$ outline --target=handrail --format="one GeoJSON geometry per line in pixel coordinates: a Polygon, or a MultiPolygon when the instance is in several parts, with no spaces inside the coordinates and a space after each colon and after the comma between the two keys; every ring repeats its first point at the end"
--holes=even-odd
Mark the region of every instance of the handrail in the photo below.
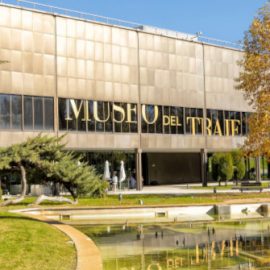
{"type": "Polygon", "coordinates": [[[32,9],[51,13],[61,15],[73,17],[86,20],[113,25],[134,29],[134,28],[139,29],[144,32],[149,32],[143,28],[150,28],[156,33],[166,36],[166,32],[170,33],[175,32],[174,37],[179,37],[178,32],[182,38],[180,39],[185,39],[186,34],[186,39],[204,43],[214,45],[241,50],[243,48],[243,44],[240,42],[237,43],[204,36],[194,34],[194,39],[190,38],[193,34],[188,34],[175,31],[167,29],[162,29],[158,27],[145,25],[130,21],[109,17],[94,14],[60,7],[44,4],[26,0],[0,0],[0,3],[9,5],[9,4],[32,9]]]}

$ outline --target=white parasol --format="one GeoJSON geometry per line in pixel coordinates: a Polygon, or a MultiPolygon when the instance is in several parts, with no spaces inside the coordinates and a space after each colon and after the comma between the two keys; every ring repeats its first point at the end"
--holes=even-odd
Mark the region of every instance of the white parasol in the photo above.
{"type": "Polygon", "coordinates": [[[124,162],[122,161],[121,160],[120,171],[119,179],[120,185],[120,190],[121,188],[121,183],[125,181],[126,179],[126,174],[124,166],[124,162]]]}
{"type": "Polygon", "coordinates": [[[111,177],[110,176],[109,163],[107,159],[105,162],[104,172],[103,177],[104,180],[110,181],[111,177]]]}

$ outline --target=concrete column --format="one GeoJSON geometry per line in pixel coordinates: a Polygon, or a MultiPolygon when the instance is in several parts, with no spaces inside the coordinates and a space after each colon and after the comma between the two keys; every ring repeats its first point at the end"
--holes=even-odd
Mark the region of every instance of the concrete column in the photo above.
{"type": "Polygon", "coordinates": [[[201,181],[203,186],[207,186],[207,154],[206,149],[201,149],[200,153],[201,157],[201,181]]]}
{"type": "Polygon", "coordinates": [[[260,157],[256,157],[256,164],[255,168],[256,174],[256,181],[259,182],[261,181],[261,177],[260,162],[260,157]]]}
{"type": "Polygon", "coordinates": [[[137,186],[137,190],[142,190],[143,186],[142,168],[142,151],[141,149],[137,149],[136,152],[136,176],[137,186]]]}

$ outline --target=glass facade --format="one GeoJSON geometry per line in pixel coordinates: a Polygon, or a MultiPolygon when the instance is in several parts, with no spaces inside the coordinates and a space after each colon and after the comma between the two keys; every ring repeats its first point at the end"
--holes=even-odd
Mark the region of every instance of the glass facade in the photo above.
{"type": "MultiPolygon", "coordinates": [[[[142,133],[182,134],[202,135],[204,130],[203,109],[199,108],[188,108],[167,106],[149,105],[142,105],[142,133]]],[[[206,134],[211,136],[215,135],[220,136],[245,136],[248,132],[248,118],[251,113],[245,112],[239,112],[222,110],[206,109],[206,134]]]]}
{"type": "Polygon", "coordinates": [[[19,95],[10,95],[0,94],[0,129],[28,130],[54,130],[54,101],[52,97],[23,96],[19,95]]]}
{"type": "Polygon", "coordinates": [[[162,106],[156,105],[142,105],[142,133],[146,133],[181,134],[184,134],[183,115],[183,108],[179,107],[162,106]]]}
{"type": "Polygon", "coordinates": [[[137,123],[137,105],[135,104],[114,102],[71,99],[59,98],[59,129],[61,130],[72,131],[99,132],[134,133],[138,132],[137,123]]]}
{"type": "MultiPolygon", "coordinates": [[[[137,104],[118,102],[99,101],[75,99],[58,98],[59,112],[58,111],[59,124],[59,130],[70,131],[95,132],[134,133],[138,133],[138,115],[137,104]]],[[[54,97],[27,96],[0,94],[0,129],[35,130],[54,130],[54,97]]],[[[188,108],[172,106],[166,106],[147,104],[141,105],[141,129],[142,133],[164,134],[179,134],[202,135],[204,132],[203,109],[199,108],[188,108]]],[[[215,136],[245,136],[248,132],[248,119],[251,113],[210,109],[206,109],[206,124],[205,129],[207,135],[215,136]]]]}

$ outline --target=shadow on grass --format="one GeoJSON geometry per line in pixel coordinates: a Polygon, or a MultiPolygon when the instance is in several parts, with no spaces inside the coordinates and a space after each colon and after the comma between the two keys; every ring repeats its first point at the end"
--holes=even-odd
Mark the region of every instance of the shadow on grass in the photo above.
{"type": "Polygon", "coordinates": [[[34,219],[30,217],[15,215],[13,215],[8,213],[3,215],[0,214],[0,221],[5,219],[20,220],[34,221],[41,222],[41,221],[34,219]]]}
{"type": "Polygon", "coordinates": [[[0,212],[0,223],[2,219],[3,220],[9,220],[7,219],[14,220],[29,221],[41,223],[46,223],[51,225],[56,224],[64,224],[56,220],[40,220],[33,218],[25,216],[17,215],[13,215],[9,213],[7,213],[3,215],[2,216],[0,212]]]}

